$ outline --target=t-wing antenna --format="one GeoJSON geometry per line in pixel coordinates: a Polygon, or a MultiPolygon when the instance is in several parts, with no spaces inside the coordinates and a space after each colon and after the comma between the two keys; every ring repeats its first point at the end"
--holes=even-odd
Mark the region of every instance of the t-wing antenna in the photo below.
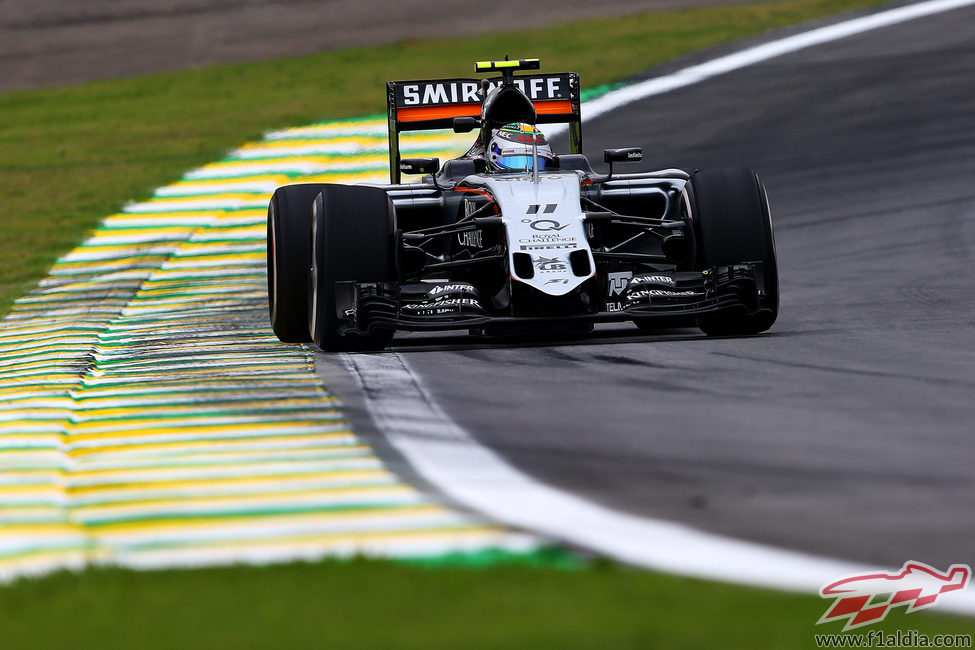
{"type": "Polygon", "coordinates": [[[509,60],[507,59],[500,61],[480,61],[475,63],[475,72],[479,73],[494,72],[501,72],[502,76],[502,84],[506,86],[514,85],[514,72],[518,70],[536,70],[540,69],[540,59],[535,58],[529,59],[509,60]]]}
{"type": "Polygon", "coordinates": [[[537,115],[535,107],[522,88],[515,84],[514,75],[515,70],[536,70],[540,68],[540,59],[523,59],[519,60],[485,61],[475,62],[475,72],[501,72],[502,76],[501,84],[492,89],[482,81],[483,102],[481,109],[482,138],[488,135],[491,130],[510,123],[537,124],[537,115]]]}

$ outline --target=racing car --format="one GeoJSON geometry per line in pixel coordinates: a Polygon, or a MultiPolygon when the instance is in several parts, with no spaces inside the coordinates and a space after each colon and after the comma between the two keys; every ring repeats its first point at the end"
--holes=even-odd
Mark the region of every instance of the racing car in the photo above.
{"type": "Polygon", "coordinates": [[[687,172],[679,168],[616,174],[615,165],[643,160],[638,147],[604,150],[608,173],[596,173],[582,151],[579,75],[575,73],[541,74],[539,59],[476,62],[475,71],[489,77],[387,82],[390,168],[389,185],[294,184],[277,188],[269,202],[267,264],[270,323],[282,342],[313,342],[324,351],[382,350],[397,331],[465,330],[482,336],[519,329],[572,328],[590,332],[596,322],[631,321],[643,329],[695,326],[710,336],[758,334],[772,327],[778,312],[778,273],[766,187],[751,169],[737,168],[687,172]],[[430,128],[478,134],[468,153],[454,160],[400,158],[400,133],[430,128]],[[556,156],[537,125],[566,123],[570,152],[556,156]],[[420,175],[420,182],[402,183],[402,174],[420,175]]]}

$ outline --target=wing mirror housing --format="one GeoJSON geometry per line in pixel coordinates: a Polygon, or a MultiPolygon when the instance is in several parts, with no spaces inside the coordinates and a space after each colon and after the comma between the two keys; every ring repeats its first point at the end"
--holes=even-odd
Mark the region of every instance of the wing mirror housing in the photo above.
{"type": "Polygon", "coordinates": [[[400,160],[399,165],[400,172],[406,174],[428,174],[433,185],[439,189],[444,189],[437,181],[437,173],[441,167],[439,158],[411,158],[400,160]]]}
{"type": "Polygon", "coordinates": [[[399,163],[399,168],[402,173],[414,175],[419,174],[426,174],[435,175],[440,169],[440,158],[410,158],[408,159],[401,159],[399,163]]]}
{"type": "Polygon", "coordinates": [[[638,147],[631,147],[627,148],[609,149],[604,150],[604,162],[611,164],[617,162],[638,162],[642,161],[642,148],[638,147]]]}
{"type": "Polygon", "coordinates": [[[453,120],[452,126],[454,133],[467,133],[472,131],[475,129],[480,127],[481,123],[479,119],[474,117],[455,117],[453,120]]]}
{"type": "Polygon", "coordinates": [[[605,180],[609,180],[613,175],[613,164],[619,162],[638,162],[642,161],[642,148],[638,147],[627,147],[629,148],[604,149],[604,160],[609,166],[609,173],[605,180]]]}

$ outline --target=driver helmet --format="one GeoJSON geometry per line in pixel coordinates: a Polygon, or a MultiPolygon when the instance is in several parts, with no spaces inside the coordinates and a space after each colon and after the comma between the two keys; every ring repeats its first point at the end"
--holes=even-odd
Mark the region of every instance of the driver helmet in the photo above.
{"type": "Polygon", "coordinates": [[[525,171],[532,168],[531,161],[533,150],[533,138],[537,144],[538,167],[539,171],[549,168],[554,164],[555,157],[547,141],[542,133],[529,124],[511,123],[493,131],[487,148],[486,155],[489,166],[496,171],[525,171]]]}

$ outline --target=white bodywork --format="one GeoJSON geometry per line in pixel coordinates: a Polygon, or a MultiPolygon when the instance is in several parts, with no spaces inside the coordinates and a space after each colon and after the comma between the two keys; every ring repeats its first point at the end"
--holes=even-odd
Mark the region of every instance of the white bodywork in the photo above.
{"type": "Polygon", "coordinates": [[[509,262],[512,277],[547,294],[555,296],[567,294],[595,274],[595,264],[587,241],[581,208],[579,176],[574,173],[540,175],[538,183],[523,175],[485,178],[485,184],[497,201],[508,238],[509,262]],[[585,250],[589,260],[590,274],[584,277],[574,276],[569,260],[569,254],[576,250],[585,250]],[[519,278],[515,272],[514,253],[530,254],[535,272],[534,278],[519,278]]]}

